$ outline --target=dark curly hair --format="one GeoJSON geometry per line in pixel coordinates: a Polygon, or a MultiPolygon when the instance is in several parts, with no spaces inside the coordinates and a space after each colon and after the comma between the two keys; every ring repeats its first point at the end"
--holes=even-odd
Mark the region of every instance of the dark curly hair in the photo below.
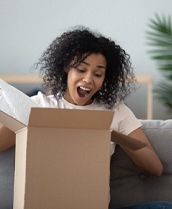
{"type": "Polygon", "coordinates": [[[51,94],[53,94],[57,99],[63,96],[67,88],[67,74],[71,67],[75,67],[81,63],[88,56],[93,53],[101,53],[105,57],[107,62],[107,66],[106,70],[105,77],[103,84],[99,91],[95,94],[93,99],[104,104],[108,109],[112,108],[117,101],[120,101],[125,99],[127,95],[129,95],[133,86],[135,79],[131,65],[130,56],[122,48],[109,38],[106,38],[100,34],[92,32],[87,28],[80,26],[64,33],[59,37],[58,37],[52,42],[47,50],[43,54],[37,63],[37,67],[40,66],[40,71],[43,76],[44,84],[43,83],[44,88],[47,92],[51,90],[51,94]]]}

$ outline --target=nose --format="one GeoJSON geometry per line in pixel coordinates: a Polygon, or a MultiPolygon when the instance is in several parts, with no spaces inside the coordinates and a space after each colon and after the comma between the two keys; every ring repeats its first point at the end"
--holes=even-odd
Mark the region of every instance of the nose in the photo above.
{"type": "Polygon", "coordinates": [[[88,74],[84,76],[86,77],[83,78],[83,82],[87,83],[88,84],[92,84],[93,82],[92,75],[88,74]]]}

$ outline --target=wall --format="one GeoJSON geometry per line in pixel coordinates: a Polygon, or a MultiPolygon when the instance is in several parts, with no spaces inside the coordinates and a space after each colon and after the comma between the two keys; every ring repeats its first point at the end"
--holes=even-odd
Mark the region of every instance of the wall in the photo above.
{"type": "MultiPolygon", "coordinates": [[[[145,32],[148,28],[147,24],[150,18],[154,16],[155,12],[159,14],[171,14],[172,2],[171,0],[93,0],[87,1],[79,0],[71,1],[65,0],[61,1],[57,0],[0,0],[0,74],[20,73],[24,74],[37,73],[33,71],[33,63],[37,62],[42,53],[56,36],[59,35],[68,28],[77,25],[85,25],[106,35],[112,38],[125,49],[130,54],[134,69],[137,74],[152,74],[154,81],[154,87],[161,78],[161,74],[157,70],[155,63],[148,57],[147,50],[145,32]]],[[[145,112],[145,108],[146,87],[144,86],[139,89],[136,95],[132,95],[127,101],[130,106],[138,117],[144,117],[145,112]]],[[[164,107],[156,100],[154,100],[154,119],[164,119],[169,117],[164,107]]]]}

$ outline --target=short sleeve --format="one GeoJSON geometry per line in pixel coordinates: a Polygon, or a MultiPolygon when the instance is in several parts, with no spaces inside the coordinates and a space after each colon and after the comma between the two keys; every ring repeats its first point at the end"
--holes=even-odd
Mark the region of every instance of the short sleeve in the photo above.
{"type": "Polygon", "coordinates": [[[111,129],[113,129],[123,134],[127,135],[131,133],[133,131],[141,127],[141,123],[140,122],[135,116],[131,110],[123,103],[121,103],[115,108],[115,112],[111,127],[111,129]]]}

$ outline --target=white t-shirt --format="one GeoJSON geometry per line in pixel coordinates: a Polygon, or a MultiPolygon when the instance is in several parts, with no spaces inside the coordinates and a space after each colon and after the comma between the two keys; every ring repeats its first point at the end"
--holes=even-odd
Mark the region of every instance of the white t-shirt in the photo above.
{"type": "MultiPolygon", "coordinates": [[[[31,97],[33,101],[35,101],[38,106],[43,107],[55,107],[65,109],[78,109],[85,110],[85,109],[89,110],[93,110],[114,111],[114,117],[110,128],[126,135],[130,134],[133,131],[141,126],[141,124],[134,115],[132,111],[123,103],[122,102],[115,105],[113,109],[108,110],[110,109],[105,108],[105,106],[94,101],[92,104],[84,106],[78,106],[70,103],[63,98],[57,100],[54,96],[54,95],[47,96],[40,92],[38,92],[38,94],[34,96],[31,97]]],[[[115,144],[111,141],[111,156],[114,152],[115,148],[115,144]]]]}

